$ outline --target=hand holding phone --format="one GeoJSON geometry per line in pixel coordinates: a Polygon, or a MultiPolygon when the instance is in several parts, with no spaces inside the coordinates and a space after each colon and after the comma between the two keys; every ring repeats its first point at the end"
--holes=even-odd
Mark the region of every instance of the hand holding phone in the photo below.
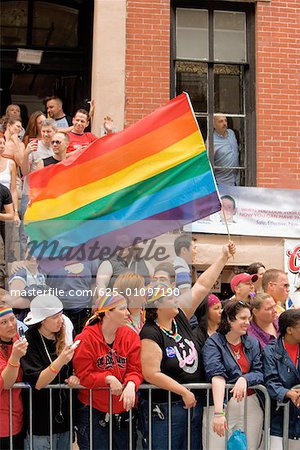
{"type": "Polygon", "coordinates": [[[21,326],[19,327],[18,328],[18,332],[19,340],[21,341],[25,340],[25,334],[24,330],[22,326],[21,326]]]}
{"type": "Polygon", "coordinates": [[[71,344],[69,348],[73,350],[75,350],[79,345],[81,341],[82,340],[77,340],[72,344],[71,344]]]}

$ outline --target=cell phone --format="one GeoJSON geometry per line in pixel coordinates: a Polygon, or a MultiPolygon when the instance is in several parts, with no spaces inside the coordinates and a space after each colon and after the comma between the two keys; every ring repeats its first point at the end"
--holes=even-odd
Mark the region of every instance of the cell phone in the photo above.
{"type": "Polygon", "coordinates": [[[73,350],[75,350],[79,345],[81,341],[82,340],[77,340],[72,344],[71,344],[69,348],[73,350]]]}
{"type": "Polygon", "coordinates": [[[21,341],[25,339],[25,334],[24,330],[22,326],[21,326],[19,327],[18,328],[18,332],[19,340],[21,341]]]}

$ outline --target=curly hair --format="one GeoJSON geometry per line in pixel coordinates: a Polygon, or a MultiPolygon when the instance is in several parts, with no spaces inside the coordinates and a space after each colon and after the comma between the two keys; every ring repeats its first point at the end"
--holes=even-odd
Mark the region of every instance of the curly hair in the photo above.
{"type": "Polygon", "coordinates": [[[300,310],[298,309],[289,309],[281,314],[279,317],[279,328],[280,336],[285,336],[287,332],[287,328],[290,327],[295,327],[300,324],[300,310]]]}

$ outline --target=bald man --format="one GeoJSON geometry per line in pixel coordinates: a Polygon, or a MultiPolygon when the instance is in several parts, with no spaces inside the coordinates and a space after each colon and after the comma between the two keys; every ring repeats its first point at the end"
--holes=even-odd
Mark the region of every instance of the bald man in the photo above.
{"type": "Polygon", "coordinates": [[[213,136],[214,144],[214,167],[220,167],[213,170],[218,184],[222,184],[234,186],[239,184],[239,171],[235,169],[231,169],[231,167],[239,167],[239,151],[237,142],[234,131],[228,128],[227,119],[224,114],[219,113],[214,115],[214,132],[213,136]]]}

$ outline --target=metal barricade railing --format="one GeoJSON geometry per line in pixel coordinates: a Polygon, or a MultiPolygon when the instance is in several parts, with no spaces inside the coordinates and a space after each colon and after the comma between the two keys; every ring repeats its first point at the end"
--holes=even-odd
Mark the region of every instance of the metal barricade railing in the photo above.
{"type": "MultiPolygon", "coordinates": [[[[45,388],[50,390],[50,404],[49,408],[50,424],[50,449],[53,450],[53,418],[52,391],[58,389],[64,389],[69,391],[69,405],[70,415],[69,419],[70,425],[69,429],[70,431],[69,450],[73,450],[73,418],[72,414],[73,406],[73,402],[72,389],[67,385],[62,384],[60,385],[50,385],[45,388]]],[[[10,403],[9,417],[10,435],[10,449],[13,450],[12,425],[12,390],[16,388],[25,389],[29,390],[29,425],[28,429],[29,435],[29,449],[33,450],[32,395],[32,389],[28,384],[22,383],[16,383],[10,391],[9,395],[10,403]]],[[[258,385],[250,388],[262,393],[264,397],[264,421],[263,446],[259,447],[263,450],[270,450],[270,418],[271,414],[270,405],[270,398],[266,388],[262,385],[258,385]]],[[[152,450],[152,414],[153,408],[152,391],[159,389],[155,386],[146,384],[142,384],[139,389],[141,391],[148,390],[148,400],[149,404],[148,411],[149,422],[148,439],[148,449],[152,450]]],[[[195,383],[183,385],[194,391],[205,391],[206,393],[206,408],[206,423],[208,423],[209,395],[211,391],[211,384],[207,383],[195,383]]],[[[93,390],[90,388],[89,401],[89,432],[90,450],[93,450],[93,411],[92,406],[93,394],[93,390]]],[[[172,450],[172,438],[171,434],[172,430],[171,392],[168,392],[168,449],[172,450]]],[[[109,403],[110,407],[109,418],[109,450],[113,450],[112,395],[110,391],[110,399],[109,403]]],[[[191,409],[187,410],[187,450],[191,450],[191,409]]],[[[128,450],[131,450],[135,448],[133,440],[133,428],[132,409],[129,412],[129,443],[128,450]]],[[[247,435],[247,396],[244,402],[244,430],[247,435]]],[[[225,399],[229,399],[229,391],[235,385],[227,383],[226,388],[225,399]]],[[[208,433],[206,433],[206,449],[210,448],[208,433]]],[[[226,435],[224,449],[227,448],[228,435],[226,435]]],[[[76,389],[88,389],[79,385],[76,389]]],[[[108,388],[97,388],[97,390],[108,390],[108,388]]],[[[289,449],[285,445],[284,450],[289,449]]]]}
{"type": "MultiPolygon", "coordinates": [[[[290,401],[289,401],[282,403],[278,403],[278,406],[283,408],[283,437],[282,444],[283,450],[289,450],[289,421],[290,405],[290,401]]],[[[290,389],[300,389],[300,385],[297,385],[290,389]]],[[[299,442],[300,444],[300,439],[299,442]]]]}

